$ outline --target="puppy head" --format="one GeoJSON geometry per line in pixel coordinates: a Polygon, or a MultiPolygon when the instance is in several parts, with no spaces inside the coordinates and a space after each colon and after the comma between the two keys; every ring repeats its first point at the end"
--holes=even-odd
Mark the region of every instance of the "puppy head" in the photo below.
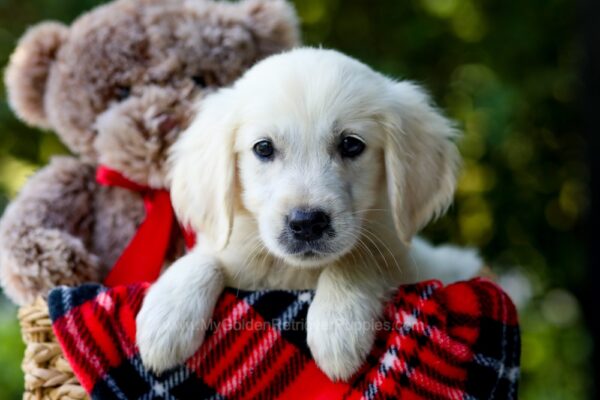
{"type": "Polygon", "coordinates": [[[450,123],[431,105],[426,94],[414,84],[390,80],[357,61],[334,51],[304,48],[270,57],[256,65],[230,88],[224,89],[204,101],[195,120],[176,145],[172,154],[172,195],[175,208],[182,221],[205,233],[218,250],[228,245],[237,206],[244,209],[256,219],[261,240],[270,252],[292,265],[308,267],[323,265],[340,257],[354,248],[363,234],[365,219],[374,208],[387,208],[399,235],[406,243],[428,221],[445,210],[452,200],[459,156],[452,139],[455,134],[450,123]]]}

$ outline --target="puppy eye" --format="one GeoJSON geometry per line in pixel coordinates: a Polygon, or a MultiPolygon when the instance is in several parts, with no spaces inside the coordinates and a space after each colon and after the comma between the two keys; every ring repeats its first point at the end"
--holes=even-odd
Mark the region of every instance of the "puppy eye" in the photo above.
{"type": "Polygon", "coordinates": [[[272,159],[274,152],[274,148],[272,142],[269,140],[261,140],[254,145],[253,150],[256,155],[262,160],[266,161],[272,159]]]}
{"type": "Polygon", "coordinates": [[[343,158],[356,158],[365,150],[366,146],[362,140],[355,136],[345,136],[342,140],[339,145],[339,149],[340,153],[343,158]]]}
{"type": "Polygon", "coordinates": [[[116,98],[118,101],[122,101],[126,99],[130,96],[131,92],[131,88],[127,86],[117,86],[115,89],[114,94],[116,98]]]}

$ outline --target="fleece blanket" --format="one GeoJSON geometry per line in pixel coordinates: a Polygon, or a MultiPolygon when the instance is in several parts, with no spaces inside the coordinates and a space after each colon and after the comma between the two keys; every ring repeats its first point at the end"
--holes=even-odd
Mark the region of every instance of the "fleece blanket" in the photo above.
{"type": "Polygon", "coordinates": [[[445,286],[437,281],[401,286],[386,307],[383,320],[373,348],[363,368],[348,382],[332,382],[316,367],[306,343],[304,321],[313,296],[312,291],[265,291],[249,292],[227,289],[219,300],[208,335],[196,354],[184,364],[158,376],[144,369],[135,345],[135,318],[149,284],[136,284],[109,288],[99,285],[86,285],[75,288],[60,287],[50,293],[49,302],[54,331],[80,382],[93,399],[401,399],[516,399],[519,372],[520,338],[515,308],[507,295],[492,282],[480,278],[445,286]]]}

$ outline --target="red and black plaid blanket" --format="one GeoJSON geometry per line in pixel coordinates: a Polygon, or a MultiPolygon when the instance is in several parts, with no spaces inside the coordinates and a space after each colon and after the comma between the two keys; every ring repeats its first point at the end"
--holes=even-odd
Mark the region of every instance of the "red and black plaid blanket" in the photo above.
{"type": "Polygon", "coordinates": [[[435,280],[401,287],[385,309],[385,319],[367,363],[348,383],[333,383],[315,366],[305,341],[304,321],[313,293],[309,291],[271,291],[249,292],[226,289],[216,308],[211,329],[200,349],[186,364],[158,376],[143,368],[135,344],[135,318],[148,285],[140,284],[109,289],[99,285],[54,289],[49,298],[50,311],[57,337],[81,384],[96,399],[371,399],[516,399],[519,371],[520,339],[515,308],[507,295],[491,282],[481,279],[444,286],[435,280]]]}

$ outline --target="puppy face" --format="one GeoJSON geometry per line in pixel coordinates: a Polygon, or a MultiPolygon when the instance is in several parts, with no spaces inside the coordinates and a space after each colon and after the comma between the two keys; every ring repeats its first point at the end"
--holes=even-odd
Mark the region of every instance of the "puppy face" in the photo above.
{"type": "MultiPolygon", "coordinates": [[[[256,122],[240,125],[235,146],[239,168],[238,172],[243,205],[257,220],[261,239],[271,252],[296,266],[317,266],[335,259],[352,249],[361,233],[361,223],[364,211],[373,208],[381,191],[383,179],[382,132],[376,121],[366,115],[350,115],[357,105],[333,101],[321,108],[323,104],[307,98],[309,94],[303,90],[296,95],[308,101],[288,101],[286,94],[262,97],[251,112],[256,122]],[[303,108],[308,104],[318,107],[311,109],[303,108]]],[[[314,96],[324,95],[321,91],[314,96]]]]}
{"type": "Polygon", "coordinates": [[[310,267],[325,265],[353,249],[362,235],[364,220],[371,208],[387,208],[401,238],[407,242],[419,228],[448,205],[453,193],[458,155],[451,139],[454,133],[448,121],[430,106],[427,96],[414,84],[392,81],[355,60],[334,51],[311,49],[299,49],[266,59],[251,69],[231,88],[223,90],[206,100],[196,119],[176,146],[172,155],[172,196],[177,213],[184,221],[205,232],[218,249],[226,246],[231,232],[234,213],[243,208],[256,219],[261,240],[269,251],[292,265],[310,267]]]}

